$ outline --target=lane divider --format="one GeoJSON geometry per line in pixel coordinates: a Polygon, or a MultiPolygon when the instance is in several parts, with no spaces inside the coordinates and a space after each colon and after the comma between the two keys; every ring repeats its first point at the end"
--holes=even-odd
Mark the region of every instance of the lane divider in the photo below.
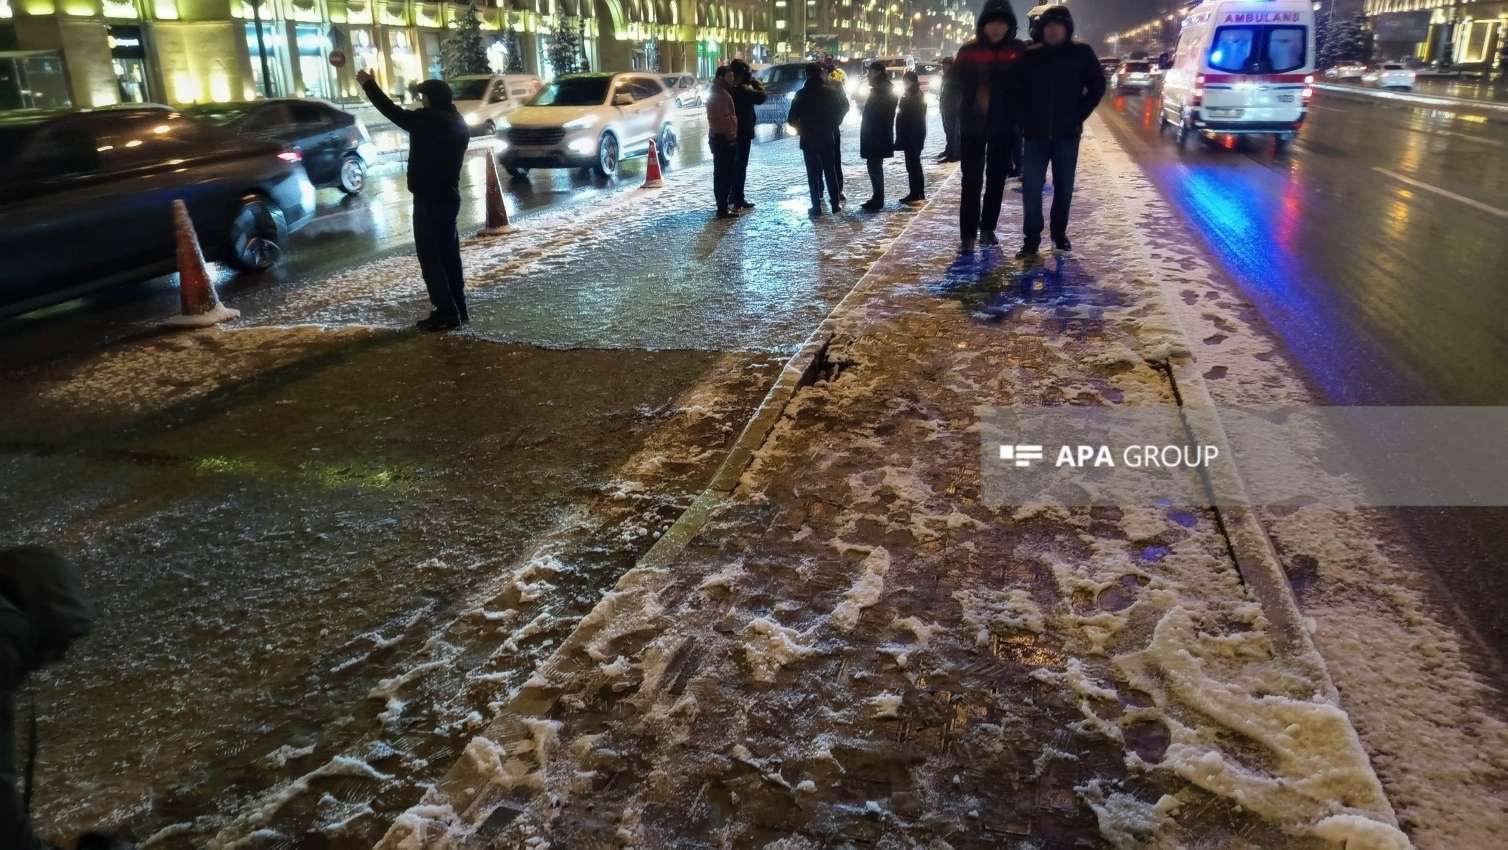
{"type": "Polygon", "coordinates": [[[1400,182],[1456,201],[1481,211],[1504,218],[1508,220],[1508,210],[1504,210],[1491,205],[1450,191],[1381,167],[1374,166],[1373,170],[1400,182]]]}

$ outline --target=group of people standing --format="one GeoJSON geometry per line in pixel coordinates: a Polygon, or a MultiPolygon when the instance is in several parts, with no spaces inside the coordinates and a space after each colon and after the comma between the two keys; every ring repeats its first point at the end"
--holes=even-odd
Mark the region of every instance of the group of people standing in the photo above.
{"type": "Polygon", "coordinates": [[[960,206],[960,248],[970,253],[979,245],[999,244],[995,233],[1007,178],[1020,175],[1023,198],[1023,244],[1017,256],[1024,259],[1039,253],[1043,225],[1042,196],[1049,166],[1053,176],[1053,199],[1048,227],[1054,248],[1065,251],[1072,249],[1067,233],[1082,127],[1106,93],[1104,76],[1092,47],[1073,41],[1074,21],[1067,6],[1053,5],[1033,9],[1028,43],[1017,39],[1017,20],[1007,0],[987,0],[979,15],[975,39],[962,46],[946,75],[941,101],[950,139],[944,157],[961,159],[963,197],[960,206]]]}
{"type": "MultiPolygon", "coordinates": [[[[978,18],[976,37],[943,63],[943,87],[938,99],[947,139],[939,162],[961,161],[960,246],[963,253],[998,244],[996,230],[1008,178],[1020,177],[1023,197],[1023,240],[1018,258],[1037,255],[1045,224],[1055,249],[1071,250],[1067,232],[1082,126],[1106,93],[1106,84],[1094,50],[1073,40],[1074,21],[1066,5],[1048,5],[1032,10],[1029,42],[1017,38],[1018,21],[1007,0],[986,0],[978,18]],[[1044,222],[1042,196],[1050,167],[1054,190],[1049,220],[1044,222]]],[[[870,65],[860,128],[860,157],[865,160],[873,192],[862,208],[871,212],[884,208],[884,162],[900,152],[906,162],[909,192],[899,203],[915,207],[926,201],[921,152],[926,140],[926,104],[917,75],[909,70],[902,76],[904,91],[897,97],[888,67],[870,65]]],[[[787,120],[799,135],[811,199],[810,215],[822,216],[824,195],[832,212],[841,212],[844,201],[840,129],[851,107],[838,72],[829,64],[809,63],[804,84],[793,96],[787,120]]],[[[766,95],[746,64],[737,62],[719,69],[708,111],[714,161],[714,185],[719,217],[732,217],[751,207],[743,192],[755,122],[754,108],[766,95]]]]}

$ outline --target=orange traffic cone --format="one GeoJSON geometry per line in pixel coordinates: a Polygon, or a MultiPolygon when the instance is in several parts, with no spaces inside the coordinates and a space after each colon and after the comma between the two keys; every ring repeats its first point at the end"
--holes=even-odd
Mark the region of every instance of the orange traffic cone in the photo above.
{"type": "Polygon", "coordinates": [[[651,139],[649,145],[645,180],[641,188],[659,188],[663,186],[661,167],[655,140],[651,139]]]}
{"type": "Polygon", "coordinates": [[[183,314],[166,320],[167,325],[187,327],[204,327],[240,317],[240,311],[222,306],[208,272],[193,225],[183,200],[174,200],[172,208],[175,232],[181,306],[183,314]]]}
{"type": "Polygon", "coordinates": [[[511,232],[515,229],[510,223],[496,164],[495,156],[490,151],[486,157],[486,224],[480,231],[480,235],[489,236],[498,235],[511,232]]]}

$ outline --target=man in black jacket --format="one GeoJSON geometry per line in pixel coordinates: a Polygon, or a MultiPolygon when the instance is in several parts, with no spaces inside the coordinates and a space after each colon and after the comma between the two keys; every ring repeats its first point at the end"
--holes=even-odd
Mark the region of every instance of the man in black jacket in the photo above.
{"type": "Polygon", "coordinates": [[[787,121],[799,132],[812,203],[809,213],[813,216],[821,216],[824,182],[829,195],[833,212],[841,212],[840,185],[838,181],[836,151],[831,140],[850,108],[847,98],[827,80],[827,71],[818,62],[806,65],[806,81],[802,89],[797,92],[790,106],[787,121]]]}
{"type": "MultiPolygon", "coordinates": [[[[18,793],[14,696],[26,676],[62,658],[71,644],[91,630],[94,613],[84,596],[76,568],[57,554],[43,547],[27,546],[0,551],[0,848],[7,850],[42,850],[49,847],[34,832],[29,818],[30,776],[25,797],[18,793]]],[[[101,835],[88,836],[86,846],[117,846],[101,835]]]]}
{"type": "Polygon", "coordinates": [[[756,106],[765,103],[767,96],[761,83],[753,74],[751,66],[739,58],[730,63],[730,67],[735,71],[737,82],[732,92],[738,123],[738,135],[730,207],[735,210],[751,210],[755,205],[747,200],[745,191],[752,144],[756,134],[756,106]]]}
{"type": "Polygon", "coordinates": [[[425,104],[418,110],[407,110],[392,103],[368,71],[360,70],[356,76],[368,98],[379,112],[409,134],[410,142],[406,183],[413,197],[413,226],[415,249],[434,312],[417,324],[423,330],[454,330],[469,320],[459,248],[457,219],[460,207],[459,176],[470,139],[469,129],[453,103],[452,91],[445,82],[433,78],[417,85],[417,92],[425,104]]]}
{"type": "Polygon", "coordinates": [[[1024,211],[1024,242],[1018,257],[1027,258],[1038,253],[1043,226],[1042,197],[1047,169],[1051,165],[1054,189],[1049,230],[1055,247],[1063,252],[1072,249],[1067,233],[1082,126],[1105,94],[1106,86],[1096,55],[1090,46],[1073,41],[1073,19],[1067,6],[1055,5],[1042,10],[1034,25],[1041,34],[1041,42],[1028,48],[1018,68],[1016,93],[1024,142],[1022,171],[1024,211]]]}
{"type": "Polygon", "coordinates": [[[987,0],[979,14],[976,38],[965,44],[955,58],[953,73],[957,89],[962,167],[962,198],[960,208],[961,251],[973,252],[977,241],[987,245],[997,244],[995,229],[1012,160],[1016,102],[1013,93],[1013,72],[1023,52],[1023,44],[1016,39],[1017,21],[1007,0],[987,0]]]}

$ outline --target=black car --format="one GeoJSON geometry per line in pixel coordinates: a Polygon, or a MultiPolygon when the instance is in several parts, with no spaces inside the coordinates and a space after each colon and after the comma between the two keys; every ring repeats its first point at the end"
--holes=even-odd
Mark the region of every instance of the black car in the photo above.
{"type": "Polygon", "coordinates": [[[367,167],[374,161],[375,148],[365,127],[355,116],[326,101],[307,99],[273,99],[260,101],[209,104],[189,108],[189,113],[220,125],[239,134],[257,136],[277,141],[302,154],[305,168],[311,181],[318,187],[333,186],[348,194],[357,194],[364,187],[367,167]]]}
{"type": "Polygon", "coordinates": [[[756,106],[756,122],[760,124],[771,123],[783,126],[787,121],[790,104],[795,94],[805,83],[805,63],[776,64],[759,73],[767,97],[765,102],[756,106]]]}
{"type": "Polygon", "coordinates": [[[266,140],[244,138],[179,112],[150,108],[34,114],[0,119],[0,257],[4,257],[4,274],[0,276],[0,312],[13,313],[57,302],[104,285],[171,272],[175,267],[174,199],[185,201],[206,258],[253,270],[267,269],[279,260],[288,234],[313,218],[315,192],[296,152],[266,140]]]}

